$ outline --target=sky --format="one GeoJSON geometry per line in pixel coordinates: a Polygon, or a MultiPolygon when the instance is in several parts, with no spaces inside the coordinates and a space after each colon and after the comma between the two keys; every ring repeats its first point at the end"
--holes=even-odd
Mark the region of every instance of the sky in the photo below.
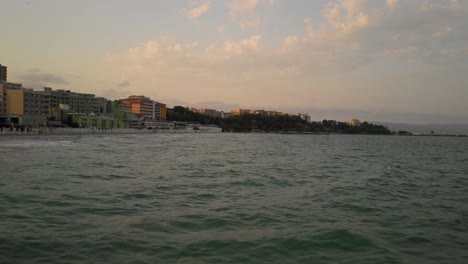
{"type": "Polygon", "coordinates": [[[124,98],[130,95],[144,95],[172,106],[177,105],[228,110],[239,108],[274,110],[290,113],[307,112],[313,120],[332,119],[345,121],[354,118],[362,120],[415,123],[468,123],[468,0],[199,0],[100,0],[1,0],[0,16],[2,23],[0,30],[0,64],[8,66],[8,80],[37,90],[44,86],[94,94],[112,99],[124,98]]]}

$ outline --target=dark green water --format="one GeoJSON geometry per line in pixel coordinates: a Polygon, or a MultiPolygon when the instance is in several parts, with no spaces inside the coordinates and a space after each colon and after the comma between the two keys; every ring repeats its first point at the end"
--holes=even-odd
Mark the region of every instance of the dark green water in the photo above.
{"type": "Polygon", "coordinates": [[[212,134],[152,134],[140,135],[20,137],[0,137],[0,263],[468,263],[468,138],[400,137],[380,136],[212,134]]]}

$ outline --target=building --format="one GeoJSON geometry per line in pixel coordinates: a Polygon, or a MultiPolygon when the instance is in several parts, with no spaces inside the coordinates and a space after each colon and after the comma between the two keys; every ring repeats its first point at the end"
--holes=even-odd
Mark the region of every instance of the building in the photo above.
{"type": "Polygon", "coordinates": [[[305,113],[299,113],[296,115],[300,117],[300,118],[308,123],[312,122],[311,121],[311,119],[309,115],[305,113]]]}
{"type": "Polygon", "coordinates": [[[151,118],[153,115],[153,101],[149,98],[144,96],[140,96],[132,95],[125,99],[123,99],[119,100],[121,106],[127,108],[128,108],[140,118],[151,118]]]}
{"type": "Polygon", "coordinates": [[[122,107],[116,102],[113,106],[113,111],[114,115],[120,120],[124,120],[122,121],[130,128],[136,128],[140,127],[140,120],[136,114],[132,112],[130,108],[122,107]]]}
{"type": "Polygon", "coordinates": [[[67,120],[69,113],[76,113],[84,115],[95,114],[107,114],[109,102],[105,98],[97,97],[93,94],[77,93],[66,90],[54,90],[49,87],[45,87],[40,91],[22,87],[21,84],[2,82],[0,85],[0,123],[11,123],[22,126],[41,126],[47,124],[47,120],[57,123],[67,120]]]}
{"type": "Polygon", "coordinates": [[[155,101],[146,96],[142,96],[132,95],[125,99],[119,100],[120,106],[130,109],[134,114],[140,118],[144,119],[161,120],[166,120],[167,116],[167,108],[165,104],[155,101]]]}
{"type": "Polygon", "coordinates": [[[7,90],[4,83],[0,83],[0,118],[5,118],[7,115],[7,90]]]}
{"type": "Polygon", "coordinates": [[[7,67],[0,64],[0,82],[7,82],[7,67]]]}
{"type": "Polygon", "coordinates": [[[89,128],[110,129],[127,128],[130,126],[121,120],[117,119],[112,115],[105,115],[87,114],[83,114],[71,113],[70,116],[71,122],[76,126],[82,128],[89,128]]]}
{"type": "Polygon", "coordinates": [[[269,116],[283,116],[283,113],[282,112],[274,111],[266,111],[266,114],[269,116]]]}
{"type": "Polygon", "coordinates": [[[192,108],[191,111],[197,113],[198,113],[209,116],[215,118],[221,118],[222,116],[222,112],[218,111],[214,109],[198,108],[200,109],[192,108]]]}
{"type": "Polygon", "coordinates": [[[257,110],[245,109],[234,109],[236,110],[232,110],[231,113],[233,115],[247,115],[245,114],[259,115],[278,116],[282,116],[283,114],[282,112],[274,111],[257,110]]]}
{"type": "Polygon", "coordinates": [[[241,115],[252,114],[256,114],[256,111],[255,110],[247,109],[236,109],[231,111],[232,115],[241,115]]]}
{"type": "Polygon", "coordinates": [[[93,94],[71,92],[70,90],[54,90],[49,87],[44,87],[42,91],[45,94],[49,97],[50,105],[49,109],[48,118],[55,119],[57,118],[58,113],[61,109],[60,105],[68,105],[70,113],[91,114],[91,113],[98,114],[103,114],[108,112],[106,111],[107,105],[107,100],[101,97],[97,97],[93,94]]]}
{"type": "Polygon", "coordinates": [[[21,84],[17,84],[4,82],[0,84],[1,103],[0,106],[0,118],[2,119],[2,123],[11,123],[15,125],[26,126],[45,126],[47,123],[47,117],[50,103],[49,98],[46,94],[38,91],[34,91],[33,89],[23,88],[21,84]]]}
{"type": "Polygon", "coordinates": [[[155,101],[143,96],[130,96],[129,98],[114,102],[102,97],[97,97],[93,94],[73,92],[69,90],[54,90],[49,87],[44,87],[41,91],[25,88],[20,84],[10,83],[6,82],[6,67],[0,65],[2,81],[0,81],[0,125],[33,126],[43,126],[52,125],[63,126],[62,122],[66,121],[69,125],[80,127],[113,128],[138,127],[140,118],[157,121],[166,120],[167,116],[167,108],[165,104],[155,101]]]}
{"type": "Polygon", "coordinates": [[[167,108],[166,104],[165,104],[158,102],[155,101],[154,104],[154,109],[153,120],[166,120],[167,118],[167,108]]]}
{"type": "Polygon", "coordinates": [[[222,112],[222,116],[220,117],[225,118],[230,118],[234,116],[232,113],[233,112],[222,112]]]}
{"type": "Polygon", "coordinates": [[[349,125],[354,127],[356,126],[360,126],[361,124],[359,120],[357,119],[353,119],[349,121],[348,124],[349,125]]]}

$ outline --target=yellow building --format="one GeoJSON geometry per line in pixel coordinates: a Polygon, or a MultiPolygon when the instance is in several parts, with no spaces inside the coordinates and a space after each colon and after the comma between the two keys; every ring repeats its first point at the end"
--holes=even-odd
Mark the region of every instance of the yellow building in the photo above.
{"type": "Polygon", "coordinates": [[[255,110],[247,109],[234,109],[236,110],[232,110],[231,113],[233,115],[243,115],[252,114],[256,114],[256,111],[255,110]]]}
{"type": "Polygon", "coordinates": [[[166,104],[160,103],[159,102],[160,112],[160,119],[163,120],[167,120],[167,108],[166,104]]]}
{"type": "Polygon", "coordinates": [[[24,115],[24,90],[20,89],[21,90],[7,90],[7,94],[6,92],[7,97],[6,102],[7,100],[7,113],[10,115],[16,115],[20,116],[24,115]]]}
{"type": "Polygon", "coordinates": [[[47,116],[49,109],[49,102],[48,98],[45,94],[29,89],[22,88],[21,84],[1,83],[0,86],[0,91],[2,103],[0,105],[0,114],[2,118],[10,120],[13,124],[27,126],[45,126],[47,122],[47,116]]]}
{"type": "Polygon", "coordinates": [[[348,122],[349,125],[354,127],[356,126],[360,126],[361,123],[360,122],[358,119],[353,119],[348,122]]]}

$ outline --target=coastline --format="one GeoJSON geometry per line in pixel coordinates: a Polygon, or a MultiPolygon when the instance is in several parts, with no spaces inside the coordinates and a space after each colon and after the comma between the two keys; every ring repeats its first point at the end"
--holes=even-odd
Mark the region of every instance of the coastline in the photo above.
{"type": "Polygon", "coordinates": [[[332,132],[298,132],[294,131],[274,132],[232,132],[228,131],[222,132],[217,132],[176,129],[167,130],[163,129],[156,130],[144,129],[103,129],[81,128],[49,128],[45,129],[37,129],[20,131],[18,130],[0,130],[0,137],[5,136],[48,136],[71,135],[103,135],[144,134],[152,134],[197,133],[207,134],[220,133],[263,134],[299,135],[364,135],[375,136],[382,135],[389,136],[412,137],[468,137],[468,135],[436,134],[411,134],[407,135],[389,134],[352,133],[332,132]]]}
{"type": "Polygon", "coordinates": [[[103,129],[81,128],[58,128],[60,129],[53,128],[48,129],[36,129],[28,131],[26,130],[22,131],[18,131],[0,130],[0,137],[3,136],[43,136],[66,135],[95,135],[116,134],[114,135],[123,134],[145,134],[168,133],[211,133],[207,132],[184,130],[160,130],[138,129],[103,129]]]}

